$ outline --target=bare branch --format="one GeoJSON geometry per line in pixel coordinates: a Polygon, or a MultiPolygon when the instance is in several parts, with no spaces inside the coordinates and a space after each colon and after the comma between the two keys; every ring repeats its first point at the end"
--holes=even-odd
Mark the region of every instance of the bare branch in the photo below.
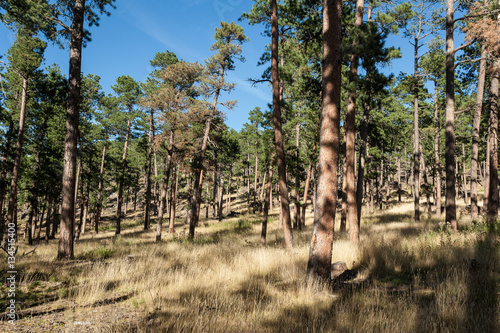
{"type": "Polygon", "coordinates": [[[254,87],[259,83],[264,83],[266,82],[271,84],[273,82],[269,79],[251,79],[251,78],[247,80],[251,83],[252,87],[254,87]]]}

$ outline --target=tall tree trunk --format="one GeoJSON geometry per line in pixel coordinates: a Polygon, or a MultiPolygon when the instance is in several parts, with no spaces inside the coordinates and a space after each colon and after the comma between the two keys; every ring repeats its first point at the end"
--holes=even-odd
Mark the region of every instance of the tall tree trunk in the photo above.
{"type": "Polygon", "coordinates": [[[219,75],[220,81],[219,87],[215,91],[213,102],[205,122],[202,143],[198,157],[195,162],[195,179],[193,191],[193,196],[191,202],[191,216],[189,232],[189,237],[192,241],[194,239],[195,227],[197,226],[199,217],[199,207],[201,200],[201,196],[203,176],[203,165],[208,144],[208,139],[212,121],[216,111],[219,96],[225,74],[223,69],[221,69],[219,75]]]}
{"type": "Polygon", "coordinates": [[[100,167],[99,179],[97,197],[97,202],[95,211],[94,216],[94,223],[95,233],[97,234],[99,229],[99,225],[101,216],[102,208],[102,202],[103,182],[103,178],[105,170],[104,168],[105,166],[105,160],[107,144],[107,135],[106,135],[104,143],[103,148],[100,167]]]}
{"type": "MultiPolygon", "coordinates": [[[[360,148],[358,170],[358,174],[356,191],[357,217],[358,229],[360,229],[361,215],[362,210],[363,194],[363,189],[365,168],[366,150],[367,143],[368,137],[368,130],[370,107],[370,103],[365,100],[364,105],[363,116],[361,124],[360,134],[361,138],[360,143],[360,148]]],[[[367,97],[370,99],[370,96],[367,97]]]]}
{"type": "MultiPolygon", "coordinates": [[[[343,179],[342,188],[342,193],[341,191],[342,196],[341,211],[340,228],[340,232],[342,232],[346,231],[347,209],[347,177],[346,179],[347,164],[344,156],[342,164],[343,166],[343,170],[342,181],[343,179]]],[[[345,139],[345,134],[344,137],[345,139]]]]}
{"type": "MultiPolygon", "coordinates": [[[[487,142],[486,147],[487,145],[486,156],[485,167],[484,184],[483,205],[483,211],[486,211],[488,206],[489,193],[489,189],[490,181],[489,182],[490,174],[490,150],[491,150],[490,146],[489,133],[488,135],[487,142]]],[[[488,133],[489,131],[490,125],[488,125],[488,133]]]]}
{"type": "MultiPolygon", "coordinates": [[[[487,212],[489,224],[496,222],[498,215],[499,203],[498,180],[498,109],[499,87],[500,64],[500,60],[498,57],[494,62],[492,68],[492,76],[490,90],[490,115],[489,138],[490,147],[489,186],[488,191],[489,189],[487,212]]],[[[499,23],[500,21],[500,13],[499,15],[499,23]]]]}
{"type": "Polygon", "coordinates": [[[420,222],[420,175],[420,149],[419,142],[420,144],[419,129],[419,97],[418,74],[418,62],[419,58],[418,56],[419,44],[418,46],[419,39],[416,37],[414,41],[414,97],[413,110],[414,114],[413,125],[413,182],[414,214],[414,222],[420,222]]]}
{"type": "MultiPolygon", "coordinates": [[[[154,199],[153,197],[154,205],[154,212],[157,216],[158,212],[158,206],[159,208],[158,198],[158,176],[157,157],[157,149],[154,143],[154,138],[153,141],[153,146],[154,166],[154,176],[155,174],[154,187],[153,186],[154,191],[153,193],[154,199]]],[[[154,136],[154,127],[153,129],[153,138],[154,136]]]]}
{"type": "Polygon", "coordinates": [[[218,220],[219,222],[222,221],[223,213],[223,204],[224,180],[224,176],[222,172],[221,171],[220,178],[219,190],[218,197],[218,220]]]}
{"type": "Polygon", "coordinates": [[[471,217],[473,221],[477,221],[479,212],[478,207],[477,190],[478,170],[477,172],[478,162],[479,131],[481,116],[483,102],[486,70],[486,60],[487,54],[485,45],[483,43],[481,50],[481,56],[478,80],[476,100],[473,122],[471,152],[471,174],[470,172],[471,184],[470,190],[471,192],[471,217]]]}
{"type": "Polygon", "coordinates": [[[400,150],[398,151],[397,166],[397,180],[398,184],[397,188],[398,194],[398,202],[401,203],[401,190],[402,192],[401,183],[401,172],[402,174],[401,165],[401,157],[400,150]]]}
{"type": "Polygon", "coordinates": [[[302,203],[301,220],[304,226],[305,226],[305,219],[307,204],[308,195],[310,184],[313,166],[311,162],[308,167],[307,176],[304,189],[303,199],[302,203]]]}
{"type": "Polygon", "coordinates": [[[167,203],[166,199],[168,190],[168,185],[173,157],[174,131],[172,128],[170,131],[169,146],[167,151],[167,155],[165,163],[165,174],[161,192],[160,205],[158,213],[157,224],[156,236],[155,241],[157,242],[161,241],[162,230],[163,216],[165,212],[166,214],[167,208],[167,203]]]}
{"type": "Polygon", "coordinates": [[[455,138],[454,115],[455,110],[454,81],[455,76],[454,51],[454,39],[453,35],[454,31],[454,0],[446,0],[446,147],[445,151],[446,173],[446,222],[450,223],[452,230],[456,231],[458,227],[456,216],[456,205],[455,196],[456,192],[455,185],[456,181],[455,174],[455,138]]]}
{"type": "Polygon", "coordinates": [[[9,153],[11,145],[12,138],[14,134],[14,123],[11,116],[9,122],[9,128],[6,137],[6,141],[4,153],[2,157],[2,161],[1,165],[2,169],[0,173],[0,243],[3,238],[3,234],[5,230],[5,223],[3,211],[4,207],[5,194],[7,185],[7,167],[6,162],[9,157],[9,153]]]}
{"type": "Polygon", "coordinates": [[[283,221],[284,236],[286,247],[289,249],[293,248],[293,237],[290,218],[290,211],[286,178],[286,167],[281,125],[281,116],[280,93],[278,69],[278,26],[277,7],[276,0],[271,0],[271,14],[272,36],[272,60],[271,64],[272,76],[273,98],[273,120],[275,136],[276,154],[278,167],[279,185],[281,201],[281,214],[283,221]]]}
{"type": "Polygon", "coordinates": [[[257,207],[256,197],[257,195],[257,190],[258,172],[258,154],[256,154],[255,159],[255,167],[254,178],[254,182],[253,201],[254,204],[253,207],[254,214],[257,207]]]}
{"type": "MultiPolygon", "coordinates": [[[[217,164],[213,172],[213,184],[212,203],[212,217],[215,218],[216,216],[217,197],[218,191],[218,169],[219,167],[216,161],[215,163],[217,164]]],[[[217,153],[215,153],[215,159],[217,159],[217,153]]],[[[254,196],[254,205],[255,203],[255,194],[254,196]]],[[[254,213],[255,211],[255,204],[254,206],[254,213]]],[[[208,197],[207,200],[208,202],[208,197]]]]}
{"type": "Polygon", "coordinates": [[[118,196],[117,213],[116,230],[114,234],[119,235],[121,231],[122,206],[123,202],[123,190],[125,174],[126,166],[127,151],[130,131],[131,123],[129,119],[127,122],[126,136],[125,138],[124,147],[122,161],[121,173],[119,183],[118,196]]]}
{"type": "Polygon", "coordinates": [[[350,58],[350,67],[349,80],[350,88],[348,92],[348,97],[346,117],[346,176],[345,174],[347,184],[346,188],[347,196],[348,213],[349,235],[351,243],[359,243],[358,209],[356,201],[355,176],[355,136],[356,126],[355,122],[356,114],[356,101],[357,95],[356,87],[358,76],[359,56],[356,50],[358,42],[359,34],[356,30],[360,28],[362,24],[364,7],[364,0],[356,0],[355,28],[355,35],[353,41],[353,52],[350,58]]]}
{"type": "Polygon", "coordinates": [[[435,81],[434,88],[434,154],[435,170],[434,168],[435,176],[435,181],[434,179],[436,198],[435,202],[436,212],[436,216],[441,216],[441,173],[440,150],[439,138],[440,128],[440,119],[438,99],[438,83],[439,82],[435,81]]]}
{"type": "Polygon", "coordinates": [[[296,130],[296,134],[295,141],[296,147],[295,156],[297,167],[295,178],[295,202],[294,206],[295,210],[294,215],[294,222],[295,220],[299,230],[302,230],[303,223],[301,219],[300,210],[300,175],[298,171],[298,166],[300,158],[299,148],[300,140],[300,124],[301,123],[297,122],[295,130],[296,130]]]}
{"type": "Polygon", "coordinates": [[[465,149],[465,145],[466,144],[462,143],[462,153],[464,161],[463,162],[463,171],[462,175],[463,179],[464,197],[464,201],[465,205],[468,205],[468,196],[467,185],[466,166],[466,160],[465,149]]]}
{"type": "Polygon", "coordinates": [[[177,199],[178,179],[178,172],[177,167],[174,167],[174,169],[175,181],[172,182],[170,196],[170,214],[169,229],[169,233],[173,234],[174,232],[175,221],[176,203],[177,199]]]}
{"type": "Polygon", "coordinates": [[[331,275],[332,250],[337,197],[337,173],[339,152],[340,130],[340,106],[341,72],[341,0],[323,0],[323,50],[322,111],[319,158],[319,172],[316,205],[314,211],[314,222],[307,271],[307,277],[312,278],[320,278],[330,281],[331,275]]]}
{"type": "Polygon", "coordinates": [[[152,158],[154,130],[154,118],[153,110],[151,110],[150,118],[149,131],[148,146],[147,167],[146,190],[145,216],[144,225],[144,230],[148,230],[150,228],[150,224],[151,194],[151,185],[152,163],[152,158]]]}
{"type": "Polygon", "coordinates": [[[227,190],[228,195],[227,200],[228,198],[227,207],[227,213],[230,214],[232,210],[231,203],[232,184],[233,166],[231,163],[230,168],[230,173],[228,181],[228,192],[227,190]]]}
{"type": "Polygon", "coordinates": [[[54,212],[55,212],[53,200],[50,198],[49,198],[47,215],[46,219],[46,223],[45,240],[48,245],[51,230],[50,225],[53,218],[54,212]]]}
{"type": "Polygon", "coordinates": [[[263,207],[265,190],[266,190],[267,175],[267,172],[268,171],[264,172],[264,175],[261,188],[260,190],[259,203],[259,211],[261,214],[263,207]]]}
{"type": "Polygon", "coordinates": [[[9,230],[14,229],[13,233],[9,232],[5,233],[5,248],[17,245],[17,223],[15,223],[15,216],[17,213],[16,209],[17,197],[17,191],[20,167],[23,148],[23,141],[26,110],[27,89],[28,83],[28,78],[24,77],[22,79],[22,91],[19,124],[18,133],[16,143],[16,149],[10,189],[9,200],[6,223],[9,230]]]}
{"type": "Polygon", "coordinates": [[[267,172],[268,178],[267,176],[266,193],[264,203],[263,219],[261,235],[260,243],[261,247],[266,245],[267,230],[267,226],[269,210],[269,206],[272,188],[273,167],[274,165],[274,154],[272,154],[269,166],[268,167],[267,172]]]}
{"type": "Polygon", "coordinates": [[[61,219],[60,235],[57,259],[74,259],[74,219],[75,203],[74,199],[75,185],[75,173],[77,149],[77,142],[79,118],[80,95],[81,85],[81,56],[83,36],[83,29],[85,9],[85,0],[75,0],[73,10],[73,20],[71,28],[70,49],[70,62],[68,96],[66,116],[66,133],[65,137],[62,188],[61,219]]]}

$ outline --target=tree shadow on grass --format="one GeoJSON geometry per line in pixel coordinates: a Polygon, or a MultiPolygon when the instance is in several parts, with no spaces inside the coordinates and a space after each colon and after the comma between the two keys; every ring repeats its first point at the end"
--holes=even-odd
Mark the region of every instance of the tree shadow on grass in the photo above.
{"type": "Polygon", "coordinates": [[[498,235],[491,231],[476,243],[475,250],[475,258],[466,263],[469,272],[468,281],[468,294],[466,306],[466,313],[463,325],[466,332],[478,331],[479,332],[498,332],[500,328],[499,297],[499,290],[498,285],[500,281],[498,272],[500,267],[499,262],[499,255],[500,245],[498,235]]]}

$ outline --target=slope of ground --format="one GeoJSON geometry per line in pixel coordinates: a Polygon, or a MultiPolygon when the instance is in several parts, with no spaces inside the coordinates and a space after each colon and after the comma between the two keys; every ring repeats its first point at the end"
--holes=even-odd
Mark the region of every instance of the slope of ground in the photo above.
{"type": "MultiPolygon", "coordinates": [[[[305,279],[312,220],[312,214],[308,211],[305,231],[294,230],[295,249],[286,252],[275,209],[269,223],[267,247],[259,247],[261,218],[258,214],[241,214],[221,221],[202,218],[193,243],[187,240],[187,226],[182,218],[177,221],[175,234],[165,234],[161,243],[154,243],[154,222],[150,230],[144,231],[139,213],[129,215],[125,221],[122,235],[115,238],[110,215],[98,236],[88,231],[75,246],[76,261],[56,262],[57,240],[39,245],[34,254],[18,257],[16,265],[19,272],[16,294],[18,320],[15,327],[9,325],[4,315],[0,324],[0,331],[41,332],[342,332],[494,332],[500,330],[499,284],[500,274],[498,233],[485,231],[481,224],[461,223],[462,231],[452,235],[434,218],[424,219],[419,225],[412,222],[412,204],[406,202],[364,217],[361,229],[361,246],[349,244],[347,235],[336,233],[332,261],[346,261],[350,274],[341,275],[333,285],[309,284],[305,279]]],[[[6,309],[6,284],[2,284],[0,299],[2,309],[6,309]]],[[[5,255],[1,256],[0,271],[5,282],[7,268],[5,255]]],[[[32,249],[23,244],[18,253],[27,252],[32,249]]]]}

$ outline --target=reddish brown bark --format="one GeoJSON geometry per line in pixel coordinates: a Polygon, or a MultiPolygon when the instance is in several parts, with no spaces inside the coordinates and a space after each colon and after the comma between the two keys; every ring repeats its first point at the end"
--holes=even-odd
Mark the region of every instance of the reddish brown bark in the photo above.
{"type": "MultiPolygon", "coordinates": [[[[346,119],[346,185],[348,212],[349,236],[352,243],[359,243],[359,236],[358,213],[356,201],[355,170],[355,135],[356,127],[355,123],[356,113],[356,83],[358,75],[359,56],[356,50],[358,33],[355,31],[355,37],[353,41],[353,52],[350,58],[350,67],[349,80],[351,87],[348,93],[348,97],[346,119]]],[[[356,0],[355,28],[359,28],[362,24],[364,4],[364,0],[356,0]]]]}
{"type": "Polygon", "coordinates": [[[445,152],[446,174],[446,222],[451,225],[452,230],[456,231],[458,227],[456,216],[456,192],[455,185],[456,181],[455,150],[455,137],[454,114],[455,110],[454,83],[455,74],[454,53],[454,39],[453,35],[454,31],[454,0],[447,0],[446,3],[446,133],[446,145],[445,152]]]}
{"type": "Polygon", "coordinates": [[[75,201],[75,177],[77,146],[77,141],[79,118],[80,101],[81,79],[81,58],[83,35],[83,30],[85,7],[85,0],[75,0],[73,10],[73,19],[71,27],[69,79],[67,108],[66,115],[66,131],[64,149],[64,154],[62,188],[61,219],[60,235],[57,259],[74,259],[74,223],[75,201]]]}
{"type": "Polygon", "coordinates": [[[323,0],[323,57],[324,61],[323,70],[322,115],[320,131],[319,172],[314,221],[307,272],[308,278],[320,278],[330,280],[333,237],[337,198],[337,174],[339,150],[340,122],[341,60],[341,0],[323,0]]]}
{"type": "Polygon", "coordinates": [[[273,119],[278,170],[280,195],[281,199],[281,213],[283,224],[285,244],[288,249],[293,248],[293,238],[290,215],[290,211],[286,178],[286,168],[281,125],[281,116],[280,93],[278,69],[278,26],[277,7],[276,0],[271,0],[271,14],[272,36],[272,61],[271,65],[272,75],[273,99],[273,119]]]}

